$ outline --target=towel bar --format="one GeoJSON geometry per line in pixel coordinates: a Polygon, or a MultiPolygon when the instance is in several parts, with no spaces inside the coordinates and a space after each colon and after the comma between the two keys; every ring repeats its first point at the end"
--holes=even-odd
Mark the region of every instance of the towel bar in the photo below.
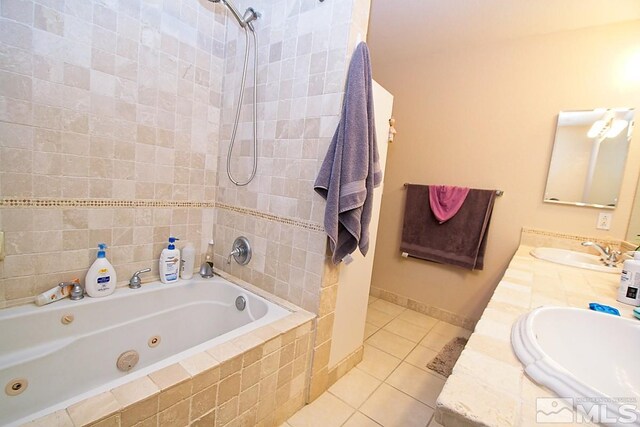
{"type": "MultiPolygon", "coordinates": [[[[503,190],[496,190],[496,196],[501,197],[499,196],[503,196],[504,192],[503,190]]],[[[404,183],[404,187],[406,188],[406,187],[411,184],[409,183],[404,183]]]]}

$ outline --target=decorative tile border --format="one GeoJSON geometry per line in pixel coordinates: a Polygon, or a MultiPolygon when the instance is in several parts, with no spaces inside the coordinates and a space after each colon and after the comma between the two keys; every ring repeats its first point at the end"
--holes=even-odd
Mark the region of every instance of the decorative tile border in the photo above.
{"type": "Polygon", "coordinates": [[[184,208],[212,208],[216,206],[215,202],[211,201],[145,200],[129,200],[107,199],[40,199],[18,198],[4,198],[0,200],[0,207],[24,207],[47,208],[65,208],[69,207],[88,208],[109,208],[126,207],[124,208],[153,207],[184,208]]]}
{"type": "Polygon", "coordinates": [[[320,224],[311,221],[307,221],[275,215],[261,211],[210,201],[160,200],[152,200],[148,199],[144,200],[100,199],[49,199],[27,198],[0,198],[0,207],[17,208],[31,207],[36,208],[136,208],[213,208],[215,207],[242,214],[294,226],[313,231],[324,232],[324,227],[320,224]]]}
{"type": "Polygon", "coordinates": [[[256,210],[220,203],[216,203],[216,207],[238,213],[272,221],[279,222],[284,224],[291,225],[313,231],[324,232],[324,227],[320,224],[313,222],[279,216],[256,210]]]}
{"type": "Polygon", "coordinates": [[[592,241],[604,245],[608,245],[612,247],[619,247],[622,243],[620,239],[608,238],[601,238],[590,236],[555,232],[523,227],[521,233],[521,245],[538,246],[549,243],[550,239],[564,241],[568,244],[576,244],[575,250],[589,252],[587,248],[583,247],[579,244],[585,241],[592,241]]]}

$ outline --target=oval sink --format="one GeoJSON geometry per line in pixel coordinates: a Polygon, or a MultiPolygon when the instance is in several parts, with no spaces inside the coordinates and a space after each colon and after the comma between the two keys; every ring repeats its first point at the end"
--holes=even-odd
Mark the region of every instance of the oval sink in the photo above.
{"type": "Polygon", "coordinates": [[[610,422],[600,422],[606,425],[621,425],[620,421],[627,413],[626,425],[640,426],[640,369],[638,365],[640,358],[640,322],[585,309],[558,307],[541,307],[521,316],[512,327],[511,339],[514,352],[525,368],[526,374],[536,382],[549,388],[562,398],[572,398],[574,407],[586,410],[605,411],[610,422]]]}
{"type": "Polygon", "coordinates": [[[621,267],[612,267],[606,266],[599,256],[585,253],[562,249],[543,247],[539,247],[530,251],[530,254],[536,258],[552,262],[559,264],[597,271],[620,274],[621,272],[621,267]]]}

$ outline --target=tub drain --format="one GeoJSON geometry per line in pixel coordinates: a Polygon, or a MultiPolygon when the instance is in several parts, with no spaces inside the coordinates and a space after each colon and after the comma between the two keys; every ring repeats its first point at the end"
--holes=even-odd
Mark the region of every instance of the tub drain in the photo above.
{"type": "Polygon", "coordinates": [[[137,364],[139,360],[139,355],[137,351],[133,350],[129,350],[122,353],[118,358],[116,364],[117,367],[120,371],[127,372],[133,368],[137,364]]]}
{"type": "Polygon", "coordinates": [[[239,311],[243,311],[245,309],[246,305],[246,299],[242,296],[238,296],[235,301],[235,305],[236,307],[239,311]]]}
{"type": "Polygon", "coordinates": [[[13,379],[9,381],[5,387],[5,393],[10,396],[16,396],[20,394],[26,390],[28,386],[28,381],[24,378],[20,378],[16,379],[13,379]]]}

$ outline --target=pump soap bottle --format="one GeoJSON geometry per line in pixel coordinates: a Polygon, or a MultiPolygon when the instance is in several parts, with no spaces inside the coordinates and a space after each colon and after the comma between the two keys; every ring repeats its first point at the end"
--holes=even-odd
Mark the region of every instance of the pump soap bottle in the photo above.
{"type": "Polygon", "coordinates": [[[175,241],[180,239],[173,237],[169,237],[169,244],[167,248],[163,249],[159,261],[159,270],[162,283],[173,283],[178,280],[180,267],[180,251],[175,246],[175,241]]]}
{"type": "Polygon", "coordinates": [[[98,246],[97,258],[96,259],[89,269],[85,278],[85,285],[86,293],[91,297],[102,297],[110,295],[115,291],[117,280],[116,271],[110,262],[106,259],[105,252],[107,245],[101,242],[98,246]]]}
{"type": "Polygon", "coordinates": [[[617,301],[634,306],[640,306],[640,251],[635,251],[633,259],[626,260],[623,264],[622,273],[620,281],[620,287],[618,292],[617,301]]]}

